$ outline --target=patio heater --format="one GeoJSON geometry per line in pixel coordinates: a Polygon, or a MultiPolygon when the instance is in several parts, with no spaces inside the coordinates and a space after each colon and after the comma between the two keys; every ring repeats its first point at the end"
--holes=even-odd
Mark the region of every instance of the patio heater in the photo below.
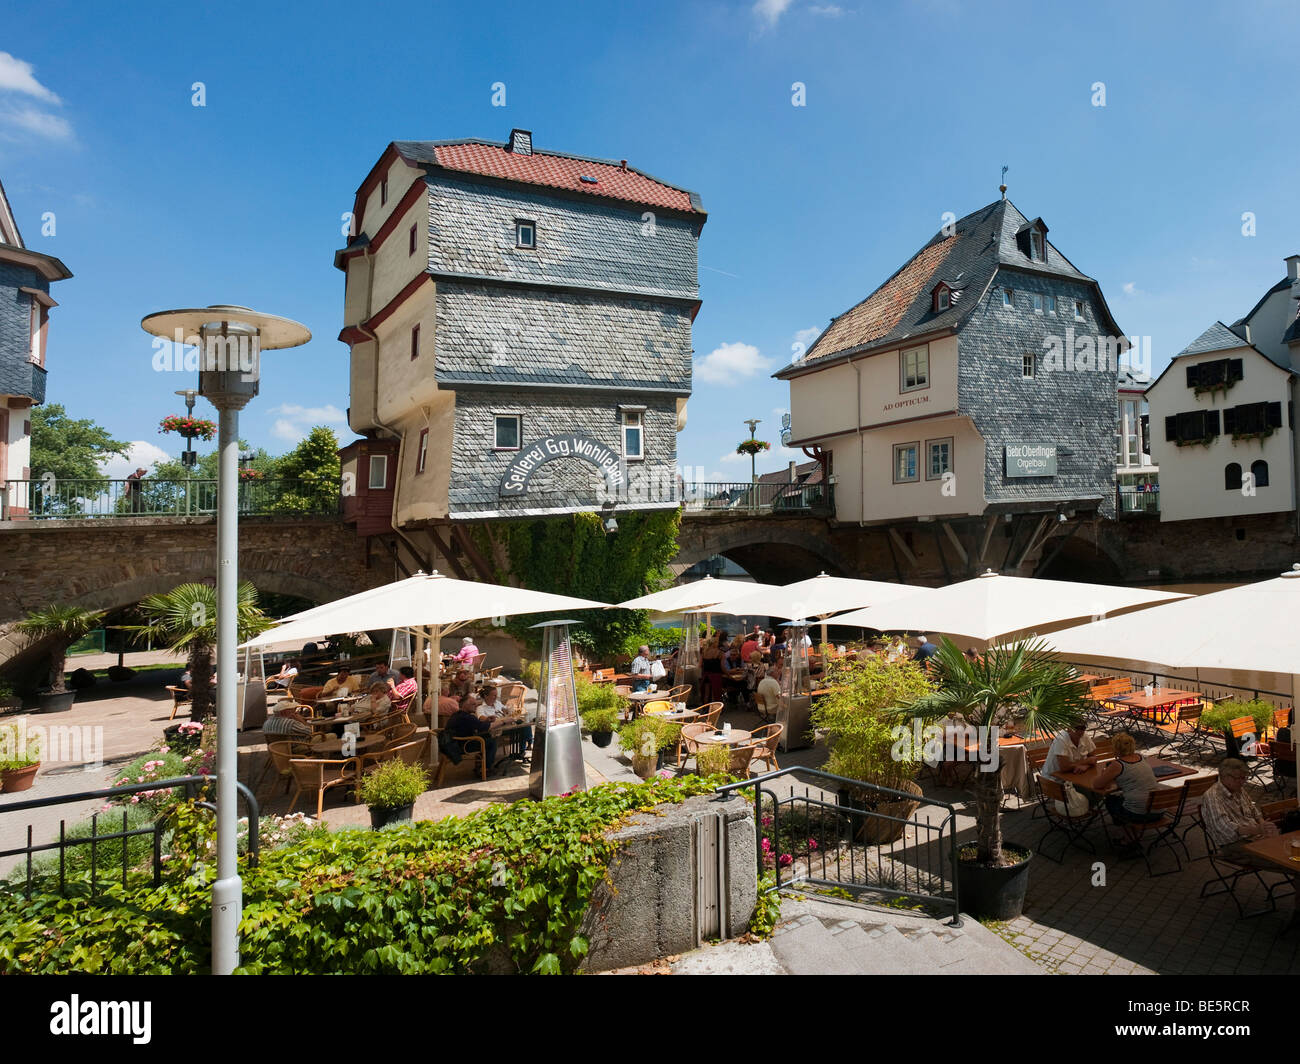
{"type": "Polygon", "coordinates": [[[807,745],[805,736],[808,731],[811,711],[811,687],[808,649],[803,642],[810,623],[805,620],[793,620],[786,626],[788,631],[786,657],[781,676],[781,703],[776,721],[783,726],[779,743],[781,750],[801,749],[807,745]]]}
{"type": "Polygon", "coordinates": [[[682,620],[682,641],[677,661],[675,684],[691,684],[693,693],[698,691],[701,668],[701,655],[699,630],[701,613],[694,611],[684,612],[682,620]]]}
{"type": "Polygon", "coordinates": [[[217,875],[212,894],[212,974],[231,974],[238,965],[238,925],[242,910],[242,886],[237,867],[237,628],[236,619],[238,552],[238,412],[258,393],[261,350],[296,347],[311,339],[310,330],[295,321],[234,305],[172,310],[147,315],[140,324],[147,333],[200,349],[199,392],[219,411],[219,462],[217,516],[217,785],[217,875]]]}
{"type": "Polygon", "coordinates": [[[582,752],[569,625],[581,623],[573,620],[555,620],[532,626],[543,631],[543,643],[529,795],[535,798],[555,796],[586,788],[585,765],[582,752]]]}

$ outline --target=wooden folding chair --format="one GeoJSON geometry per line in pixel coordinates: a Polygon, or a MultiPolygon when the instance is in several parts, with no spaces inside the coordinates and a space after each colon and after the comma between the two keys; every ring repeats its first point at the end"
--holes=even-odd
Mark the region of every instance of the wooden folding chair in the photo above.
{"type": "Polygon", "coordinates": [[[1181,862],[1176,847],[1181,847],[1189,862],[1191,858],[1186,846],[1177,833],[1183,817],[1183,812],[1188,795],[1186,786],[1172,787],[1158,787],[1148,794],[1147,813],[1163,813],[1162,820],[1147,822],[1135,822],[1122,818],[1117,820],[1112,814],[1112,820],[1129,838],[1134,844],[1141,846],[1142,836],[1151,831],[1157,831],[1156,837],[1150,845],[1141,851],[1150,877],[1154,878],[1181,871],[1181,862]],[[1175,855],[1176,868],[1156,874],[1152,869],[1151,855],[1161,846],[1165,846],[1175,855]]]}
{"type": "Polygon", "coordinates": [[[1288,784],[1295,786],[1297,779],[1296,773],[1297,767],[1295,744],[1281,742],[1273,738],[1268,745],[1268,754],[1272,767],[1272,777],[1279,794],[1285,794],[1288,784]]]}
{"type": "MultiPolygon", "coordinates": [[[[1204,795],[1218,780],[1218,773],[1190,778],[1183,786],[1186,796],[1183,818],[1188,824],[1183,829],[1180,838],[1186,850],[1186,837],[1198,827],[1204,832],[1204,825],[1201,819],[1201,803],[1204,795]]],[[[1192,861],[1205,859],[1208,854],[1198,858],[1191,858],[1192,861]]]]}
{"type": "Polygon", "coordinates": [[[1252,717],[1240,717],[1230,721],[1229,729],[1232,741],[1230,745],[1236,747],[1235,751],[1230,750],[1230,754],[1244,762],[1247,767],[1251,781],[1261,787],[1265,786],[1261,773],[1264,758],[1252,750],[1247,752],[1247,737],[1252,737],[1257,741],[1259,737],[1257,727],[1252,717]]]}
{"type": "Polygon", "coordinates": [[[1240,918],[1252,918],[1275,912],[1277,899],[1294,893],[1291,878],[1284,873],[1237,863],[1220,851],[1202,820],[1198,820],[1207,849],[1207,855],[1214,877],[1203,884],[1200,893],[1202,899],[1227,893],[1232,900],[1240,918]],[[1266,892],[1267,908],[1247,911],[1237,893],[1237,887],[1241,881],[1253,877],[1266,892]],[[1274,874],[1282,877],[1271,884],[1264,879],[1265,874],[1274,874]]]}
{"type": "Polygon", "coordinates": [[[1039,842],[1037,852],[1058,864],[1062,863],[1066,852],[1072,846],[1082,849],[1086,848],[1088,853],[1096,854],[1096,848],[1085,836],[1086,831],[1101,818],[1102,812],[1101,807],[1089,806],[1088,812],[1076,816],[1059,810],[1056,806],[1057,801],[1064,808],[1068,808],[1067,796],[1063,784],[1051,777],[1039,774],[1038,781],[1040,804],[1049,826],[1039,842]],[[1064,834],[1065,842],[1059,857],[1054,857],[1045,850],[1047,839],[1055,834],[1064,834]]]}

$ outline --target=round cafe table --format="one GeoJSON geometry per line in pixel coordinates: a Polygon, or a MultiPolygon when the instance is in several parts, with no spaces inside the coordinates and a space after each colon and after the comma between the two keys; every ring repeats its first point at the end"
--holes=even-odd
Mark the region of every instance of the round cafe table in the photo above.
{"type": "Polygon", "coordinates": [[[744,745],[750,741],[752,732],[746,730],[733,728],[729,735],[725,736],[720,733],[706,733],[695,736],[694,741],[704,743],[724,744],[731,746],[744,745]]]}
{"type": "MultiPolygon", "coordinates": [[[[314,756],[336,759],[341,757],[342,738],[337,736],[329,739],[311,744],[311,751],[314,756]]],[[[358,737],[356,745],[357,755],[374,751],[383,744],[383,735],[374,734],[358,737]]]]}

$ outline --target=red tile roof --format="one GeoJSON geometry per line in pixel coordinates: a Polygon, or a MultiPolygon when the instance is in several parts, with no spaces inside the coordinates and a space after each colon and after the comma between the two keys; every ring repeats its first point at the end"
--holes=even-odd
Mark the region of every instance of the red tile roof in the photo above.
{"type": "Polygon", "coordinates": [[[864,301],[834,320],[809,353],[808,361],[853,348],[865,346],[891,332],[944,261],[956,240],[955,235],[924,248],[908,263],[864,301]]]}
{"type": "Polygon", "coordinates": [[[434,148],[438,165],[445,168],[485,176],[581,192],[598,197],[610,198],[685,212],[704,213],[693,207],[689,192],[669,186],[631,168],[538,151],[531,155],[515,154],[497,144],[471,143],[437,144],[434,148]],[[582,176],[597,178],[595,183],[581,181],[582,176]]]}

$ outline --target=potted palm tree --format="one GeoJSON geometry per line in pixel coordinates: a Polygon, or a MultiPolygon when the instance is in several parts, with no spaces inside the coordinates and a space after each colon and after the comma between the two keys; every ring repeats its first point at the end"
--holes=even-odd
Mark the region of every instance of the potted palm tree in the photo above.
{"type": "MultiPolygon", "coordinates": [[[[142,624],[122,626],[123,630],[134,633],[137,641],[149,639],[166,644],[171,651],[186,653],[191,677],[191,719],[200,722],[213,714],[213,655],[217,639],[216,591],[213,587],[199,583],[185,583],[167,592],[148,596],[136,607],[144,619],[142,624]]],[[[251,583],[244,581],[238,585],[236,626],[238,641],[243,642],[265,630],[273,623],[258,606],[258,593],[251,583]]]]}
{"type": "Polygon", "coordinates": [[[94,611],[71,605],[60,605],[51,603],[31,613],[16,626],[35,642],[50,640],[50,681],[48,690],[38,693],[39,712],[69,711],[75,699],[75,691],[69,691],[63,681],[69,648],[100,623],[104,611],[94,611]]]}
{"type": "MultiPolygon", "coordinates": [[[[1053,659],[1048,644],[1042,640],[1026,640],[990,649],[981,659],[972,661],[949,639],[943,638],[930,662],[930,676],[937,688],[901,707],[898,715],[930,722],[952,717],[978,729],[989,729],[995,742],[997,731],[1016,721],[1025,734],[1057,731],[1082,717],[1089,705],[1086,684],[1073,678],[1071,667],[1053,659]]],[[[956,873],[961,909],[976,917],[1006,920],[1021,915],[1032,850],[1003,843],[1001,824],[1002,787],[1000,773],[983,764],[971,779],[976,801],[977,837],[975,843],[960,848],[956,873]]]]}

